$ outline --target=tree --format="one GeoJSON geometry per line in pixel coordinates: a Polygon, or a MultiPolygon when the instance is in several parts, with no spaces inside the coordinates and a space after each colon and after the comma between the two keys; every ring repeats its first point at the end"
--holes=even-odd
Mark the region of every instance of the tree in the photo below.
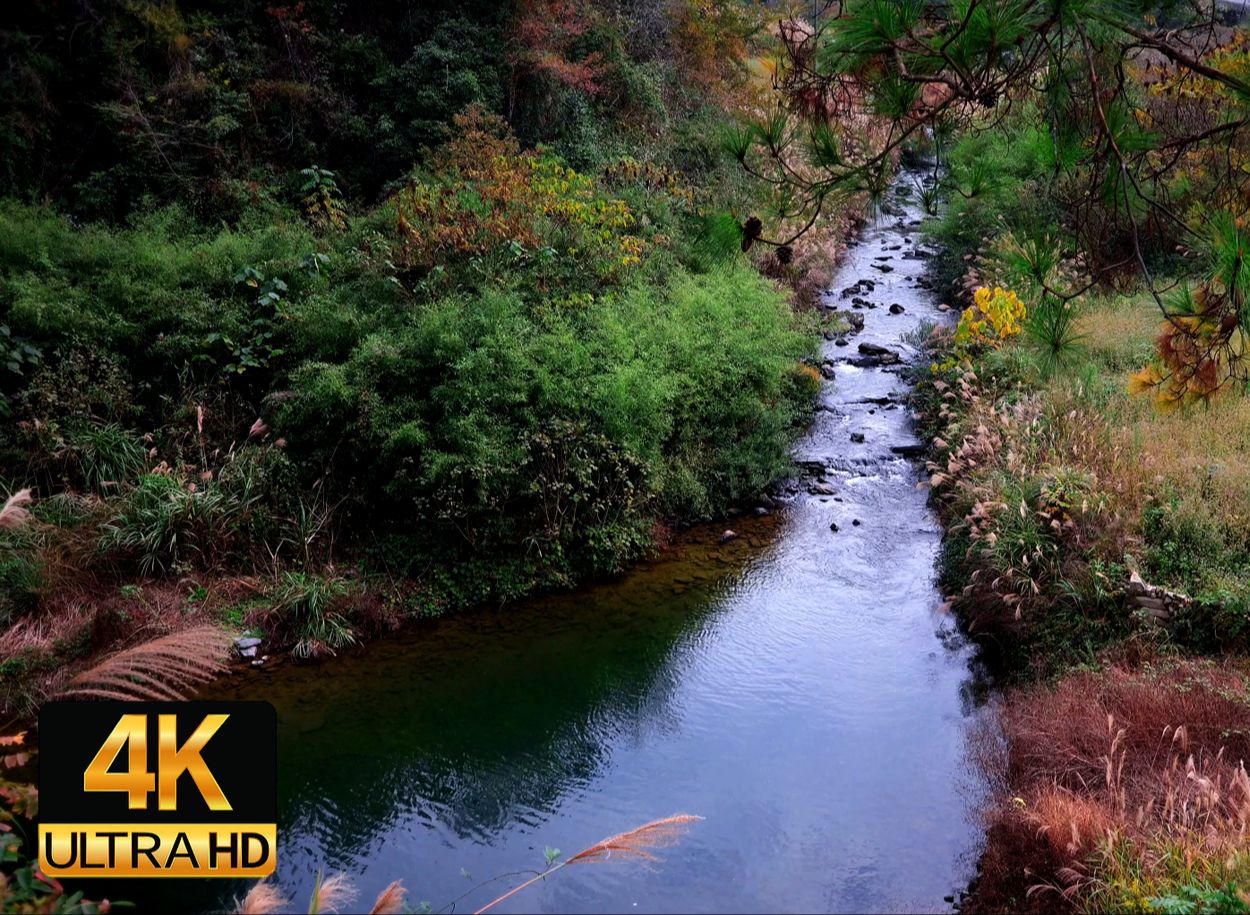
{"type": "MultiPolygon", "coordinates": [[[[1250,50],[1245,30],[1224,23],[1219,6],[1200,0],[1108,4],[1092,0],[833,0],[815,25],[781,23],[784,57],[775,70],[776,107],[761,120],[731,133],[728,146],[747,171],[778,189],[787,203],[777,215],[807,231],[830,201],[850,194],[883,192],[900,151],[923,137],[940,143],[954,131],[995,131],[1016,106],[1032,106],[1045,121],[1051,192],[1088,256],[1090,286],[1130,267],[1141,274],[1167,320],[1158,366],[1138,380],[1160,390],[1169,402],[1203,396],[1250,375],[1243,365],[1250,338],[1250,269],[1246,265],[1246,227],[1250,214],[1250,50]],[[1183,283],[1165,294],[1153,274],[1160,255],[1178,246],[1192,257],[1183,283]],[[865,142],[864,117],[881,119],[888,127],[877,142],[865,142]],[[796,157],[814,166],[798,170],[796,157]]],[[[1061,288],[1040,277],[1043,294],[1066,302],[1090,287],[1061,288]]],[[[794,237],[773,238],[762,228],[759,241],[786,246],[794,237]]]]}

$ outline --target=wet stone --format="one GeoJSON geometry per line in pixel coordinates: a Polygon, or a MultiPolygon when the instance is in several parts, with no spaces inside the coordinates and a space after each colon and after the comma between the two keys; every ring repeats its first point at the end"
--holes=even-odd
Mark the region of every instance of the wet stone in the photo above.
{"type": "Polygon", "coordinates": [[[235,640],[235,648],[241,658],[250,659],[256,657],[262,641],[260,638],[252,637],[242,637],[235,640]]]}
{"type": "Polygon", "coordinates": [[[898,356],[894,351],[886,347],[868,342],[858,344],[858,350],[861,354],[869,356],[898,356]]]}

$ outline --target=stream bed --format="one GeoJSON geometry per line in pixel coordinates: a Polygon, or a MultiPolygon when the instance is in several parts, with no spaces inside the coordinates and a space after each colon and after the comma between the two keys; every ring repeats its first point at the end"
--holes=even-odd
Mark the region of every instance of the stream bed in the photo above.
{"type": "MultiPolygon", "coordinates": [[[[571,853],[605,836],[681,811],[705,817],[652,865],[623,861],[574,866],[510,899],[496,911],[592,912],[945,911],[974,874],[982,833],[975,811],[981,791],[968,759],[967,739],[980,694],[973,652],[941,609],[933,571],[941,534],[907,446],[916,446],[898,365],[871,353],[874,344],[908,359],[916,354],[902,339],[924,321],[945,320],[925,287],[915,183],[923,177],[905,171],[882,213],[867,225],[831,285],[830,304],[864,316],[862,333],[824,344],[834,379],[825,381],[814,423],[795,449],[796,472],[770,515],[733,518],[737,539],[721,543],[724,524],[684,535],[672,549],[611,582],[569,593],[423,623],[319,665],[287,664],[241,676],[220,691],[223,698],[266,698],[277,708],[279,724],[279,886],[302,908],[319,869],[352,874],[365,907],[390,880],[403,878],[413,904],[427,900],[436,911],[488,877],[542,866],[546,845],[571,853]]],[[[221,908],[243,885],[171,882],[159,894],[221,908]]],[[[525,877],[521,875],[470,892],[453,911],[470,912],[525,877]]]]}

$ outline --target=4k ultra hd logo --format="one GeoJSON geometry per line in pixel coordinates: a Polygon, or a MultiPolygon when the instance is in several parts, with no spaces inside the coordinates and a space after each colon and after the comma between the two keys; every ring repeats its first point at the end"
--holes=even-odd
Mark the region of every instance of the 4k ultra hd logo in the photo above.
{"type": "Polygon", "coordinates": [[[39,865],[44,874],[55,877],[114,876],[137,877],[264,877],[274,872],[276,861],[276,721],[272,705],[257,702],[53,702],[41,709],[39,726],[40,770],[39,865]]]}

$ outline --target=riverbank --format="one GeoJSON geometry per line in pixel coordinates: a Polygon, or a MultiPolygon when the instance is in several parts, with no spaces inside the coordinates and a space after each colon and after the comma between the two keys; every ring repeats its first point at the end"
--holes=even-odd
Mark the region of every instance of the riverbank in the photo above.
{"type": "MultiPolygon", "coordinates": [[[[989,839],[980,882],[965,911],[1050,910],[1058,901],[1088,912],[1168,910],[1188,899],[1204,911],[1236,911],[1249,871],[1239,837],[1250,808],[1250,786],[1241,767],[1250,719],[1250,685],[1245,666],[1250,559],[1246,507],[1250,505],[1250,409],[1235,391],[1196,406],[1164,411],[1148,391],[1140,394],[1131,379],[1151,358],[1162,321],[1155,299],[1143,290],[1085,296],[1070,305],[1075,317],[1060,364],[1047,361],[1045,347],[1027,333],[1009,334],[977,347],[937,338],[915,400],[930,447],[929,486],[946,530],[940,580],[953,610],[999,672],[1006,688],[995,704],[995,724],[978,738],[981,765],[996,783],[998,800],[988,812],[989,839]]],[[[1020,283],[1003,261],[982,255],[970,286],[1020,283]]]]}
{"type": "MultiPolygon", "coordinates": [[[[0,602],[10,624],[0,635],[0,680],[5,714],[21,716],[77,673],[111,652],[193,626],[216,623],[242,638],[246,663],[326,655],[392,631],[405,621],[457,610],[482,602],[505,603],[536,590],[571,587],[588,576],[613,574],[652,549],[662,549],[674,528],[701,521],[721,524],[772,505],[764,490],[789,467],[784,450],[809,415],[821,367],[812,354],[819,340],[854,332],[853,323],[807,300],[813,284],[830,275],[860,219],[849,210],[800,244],[790,266],[725,262],[713,269],[736,287],[711,300],[699,284],[666,290],[665,312],[681,326],[678,333],[639,313],[637,323],[626,320],[629,302],[614,302],[615,324],[650,324],[667,349],[686,338],[672,370],[680,374],[682,393],[661,391],[670,437],[686,421],[706,430],[672,456],[653,455],[647,481],[622,478],[623,493],[602,493],[603,504],[575,507],[589,496],[567,477],[602,467],[609,455],[564,451],[590,430],[566,429],[567,441],[548,438],[551,479],[535,505],[557,526],[542,539],[601,554],[589,567],[560,550],[556,560],[494,555],[480,543],[471,564],[480,575],[471,583],[463,560],[434,561],[448,551],[415,545],[398,569],[388,568],[393,542],[339,545],[360,509],[292,488],[297,467],[285,438],[258,419],[244,441],[213,441],[231,431],[213,406],[186,404],[198,448],[175,447],[178,462],[162,461],[157,446],[124,468],[103,452],[104,444],[63,443],[56,459],[70,477],[106,460],[91,472],[99,491],[68,489],[12,502],[14,525],[5,529],[0,602]],[[755,376],[730,399],[699,391],[745,373],[755,376]],[[716,418],[719,409],[703,401],[717,400],[751,427],[734,431],[716,418]],[[628,533],[596,547],[586,540],[589,531],[628,533]],[[263,544],[269,561],[261,565],[256,554],[263,544]],[[761,382],[758,402],[748,391],[761,382]]],[[[612,390],[616,378],[647,362],[661,386],[670,385],[654,355],[636,352],[645,341],[634,331],[633,357],[618,353],[610,370],[585,367],[612,390]]],[[[129,455],[131,433],[115,425],[93,430],[117,438],[109,446],[129,455]]],[[[659,406],[633,383],[627,393],[638,408],[659,406]]],[[[508,357],[513,371],[523,370],[515,354],[508,357]]]]}
{"type": "MultiPolygon", "coordinates": [[[[915,234],[919,208],[892,193],[884,214],[858,237],[825,303],[863,317],[862,333],[823,341],[817,416],[797,442],[792,479],[771,495],[777,507],[679,533],[670,548],[605,581],[471,612],[424,620],[326,661],[239,670],[213,687],[215,698],[267,698],[279,709],[279,833],[285,838],[275,885],[297,904],[308,897],[318,871],[345,870],[367,900],[396,878],[435,908],[497,874],[541,864],[544,845],[568,850],[676,809],[704,817],[652,867],[571,868],[529,890],[522,907],[550,911],[617,911],[625,904],[656,911],[766,911],[779,905],[798,910],[944,910],[971,877],[983,831],[969,813],[980,786],[967,770],[965,728],[979,714],[981,693],[969,643],[958,635],[932,579],[940,532],[918,482],[903,366],[915,356],[911,331],[942,316],[923,284],[915,234]]],[[[205,883],[202,908],[210,911],[247,888],[205,883]]],[[[129,895],[154,910],[166,910],[150,894],[166,891],[148,884],[129,895]]],[[[494,898],[494,886],[478,889],[473,900],[494,898]]]]}

